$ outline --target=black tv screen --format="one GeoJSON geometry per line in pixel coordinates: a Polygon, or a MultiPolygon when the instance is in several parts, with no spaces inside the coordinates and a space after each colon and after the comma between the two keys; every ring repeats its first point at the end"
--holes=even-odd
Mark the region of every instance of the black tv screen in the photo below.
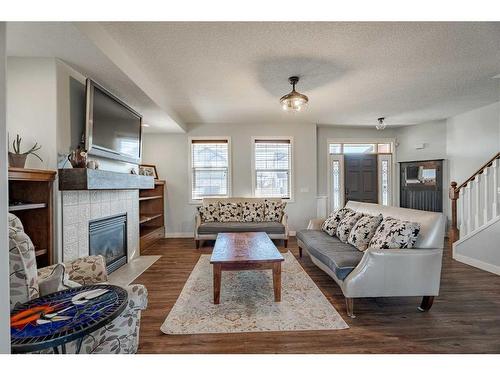
{"type": "Polygon", "coordinates": [[[140,163],[141,145],[141,129],[142,117],[131,108],[96,83],[88,79],[87,84],[87,147],[89,154],[135,163],[140,163]]]}

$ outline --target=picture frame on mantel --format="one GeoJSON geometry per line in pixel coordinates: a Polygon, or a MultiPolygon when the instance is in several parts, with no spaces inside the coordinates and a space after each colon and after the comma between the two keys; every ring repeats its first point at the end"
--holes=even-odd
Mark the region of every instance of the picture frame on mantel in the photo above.
{"type": "Polygon", "coordinates": [[[139,175],[150,176],[154,177],[154,179],[158,179],[158,175],[157,170],[155,165],[154,165],[143,164],[139,165],[139,175]]]}

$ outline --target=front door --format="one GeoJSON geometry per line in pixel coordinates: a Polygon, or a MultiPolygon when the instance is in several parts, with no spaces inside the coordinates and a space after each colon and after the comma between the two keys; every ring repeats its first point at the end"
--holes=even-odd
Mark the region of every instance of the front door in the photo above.
{"type": "Polygon", "coordinates": [[[378,184],[377,161],[377,154],[344,154],[345,197],[345,201],[355,201],[373,203],[378,203],[378,184]]]}

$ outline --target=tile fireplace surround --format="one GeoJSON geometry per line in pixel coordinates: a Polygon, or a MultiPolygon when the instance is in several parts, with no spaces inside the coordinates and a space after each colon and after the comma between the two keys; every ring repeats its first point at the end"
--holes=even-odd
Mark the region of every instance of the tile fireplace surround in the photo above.
{"type": "Polygon", "coordinates": [[[127,255],[128,261],[139,256],[139,211],[138,190],[93,190],[91,191],[62,191],[62,226],[63,237],[62,241],[63,249],[63,261],[70,261],[80,257],[89,255],[89,221],[108,217],[114,215],[127,213],[127,245],[128,243],[127,255]]]}

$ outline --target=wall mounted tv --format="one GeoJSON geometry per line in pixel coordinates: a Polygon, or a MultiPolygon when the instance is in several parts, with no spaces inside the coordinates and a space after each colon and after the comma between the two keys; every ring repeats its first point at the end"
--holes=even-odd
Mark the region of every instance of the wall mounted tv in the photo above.
{"type": "Polygon", "coordinates": [[[141,134],[142,116],[101,86],[87,78],[86,85],[86,148],[89,154],[136,164],[140,163],[141,151],[141,134]]]}

